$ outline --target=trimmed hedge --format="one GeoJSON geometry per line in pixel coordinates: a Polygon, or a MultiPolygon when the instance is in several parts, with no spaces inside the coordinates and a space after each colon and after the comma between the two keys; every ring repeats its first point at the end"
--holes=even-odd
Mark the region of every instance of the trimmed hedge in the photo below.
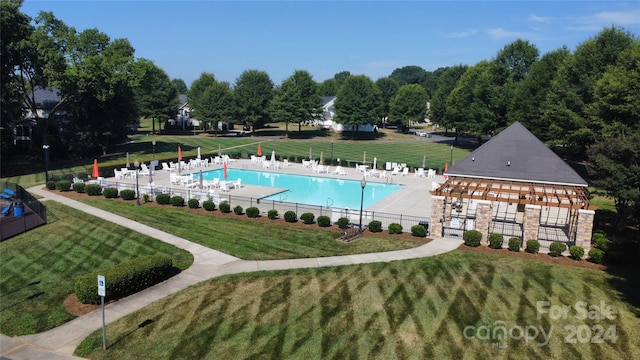
{"type": "Polygon", "coordinates": [[[175,207],[182,207],[185,205],[185,201],[183,197],[181,196],[176,195],[176,196],[171,197],[170,200],[171,205],[175,207]]]}
{"type": "Polygon", "coordinates": [[[272,220],[274,220],[278,218],[278,211],[274,209],[267,211],[267,217],[272,220]]]}
{"type": "Polygon", "coordinates": [[[611,244],[610,240],[603,234],[597,234],[602,236],[597,236],[593,242],[594,244],[594,247],[601,250],[605,253],[609,251],[611,244]]]}
{"type": "Polygon", "coordinates": [[[392,223],[388,226],[388,230],[389,234],[401,234],[402,232],[402,225],[398,223],[392,223]]]}
{"type": "Polygon", "coordinates": [[[493,249],[501,249],[504,241],[504,238],[502,234],[495,233],[491,233],[489,236],[489,247],[493,249]]]}
{"type": "Polygon", "coordinates": [[[169,205],[171,202],[171,198],[170,194],[166,194],[165,193],[161,194],[158,194],[156,197],[156,202],[161,205],[169,205]]]}
{"type": "Polygon", "coordinates": [[[90,196],[98,196],[102,194],[102,187],[98,184],[86,184],[85,188],[85,192],[90,196]]]}
{"type": "Polygon", "coordinates": [[[540,249],[540,245],[539,241],[535,239],[530,239],[532,240],[527,240],[526,244],[525,251],[533,254],[538,253],[539,249],[540,249]]]}
{"type": "Polygon", "coordinates": [[[237,215],[241,215],[243,214],[243,210],[244,210],[242,206],[238,205],[233,208],[233,212],[237,215]]]}
{"type": "Polygon", "coordinates": [[[106,284],[106,293],[105,300],[109,300],[118,299],[127,296],[161,282],[170,276],[173,270],[172,259],[168,255],[160,254],[155,255],[143,256],[126,261],[99,272],[93,272],[89,274],[81,276],[76,279],[74,287],[77,298],[83,303],[88,304],[100,304],[100,298],[97,293],[97,275],[104,275],[106,284]]]}
{"type": "Polygon", "coordinates": [[[567,248],[566,244],[562,242],[554,242],[550,244],[549,249],[549,255],[556,257],[560,256],[567,248]]]}
{"type": "Polygon", "coordinates": [[[133,200],[136,198],[136,194],[134,190],[130,189],[124,189],[120,191],[120,197],[124,200],[133,200]]]}
{"type": "Polygon", "coordinates": [[[56,182],[51,180],[46,182],[46,186],[48,190],[55,190],[56,188],[56,182]]]}
{"type": "Polygon", "coordinates": [[[330,227],[331,225],[331,221],[330,217],[325,215],[322,215],[317,218],[317,222],[318,226],[323,227],[330,227]]]}
{"type": "Polygon", "coordinates": [[[288,222],[292,223],[297,221],[297,216],[295,212],[290,210],[284,213],[284,218],[286,222],[288,222]]]}
{"type": "Polygon", "coordinates": [[[481,241],[482,237],[482,233],[480,231],[476,230],[468,230],[463,233],[463,238],[465,245],[473,247],[477,247],[480,246],[481,241]]]}
{"type": "Polygon", "coordinates": [[[202,205],[205,210],[210,211],[214,211],[216,208],[215,202],[211,200],[205,200],[202,205]]]}
{"type": "Polygon", "coordinates": [[[246,209],[246,213],[247,217],[252,218],[257,218],[260,214],[260,210],[256,207],[250,207],[246,209]]]}
{"type": "Polygon", "coordinates": [[[349,219],[345,217],[342,217],[337,220],[337,224],[340,229],[345,229],[348,227],[349,223],[349,219]]]}
{"type": "Polygon", "coordinates": [[[103,190],[103,194],[105,198],[109,198],[109,199],[118,197],[118,190],[117,188],[109,187],[110,188],[106,188],[103,190]]]}
{"type": "Polygon", "coordinates": [[[574,245],[569,248],[570,257],[576,260],[581,260],[584,255],[584,249],[580,246],[574,245]]]}
{"type": "Polygon", "coordinates": [[[508,240],[508,247],[509,251],[518,252],[520,251],[521,246],[521,242],[520,238],[514,237],[513,237],[508,240]]]}
{"type": "Polygon", "coordinates": [[[418,225],[413,225],[411,228],[411,232],[413,236],[420,237],[426,237],[426,228],[422,225],[418,225]]]}
{"type": "Polygon", "coordinates": [[[369,231],[375,233],[382,232],[382,225],[381,221],[373,220],[369,223],[368,227],[369,231]]]}
{"type": "Polygon", "coordinates": [[[218,206],[220,211],[223,213],[230,213],[231,211],[231,207],[229,203],[227,202],[221,202],[218,206]]]}
{"type": "Polygon", "coordinates": [[[308,213],[303,213],[300,217],[304,224],[313,224],[315,219],[315,215],[313,213],[307,212],[308,213]]]}
{"type": "Polygon", "coordinates": [[[200,207],[200,203],[198,199],[189,199],[187,202],[188,207],[192,209],[197,209],[200,207]]]}
{"type": "Polygon", "coordinates": [[[85,183],[74,183],[72,186],[73,191],[74,191],[77,193],[84,193],[85,189],[85,183]]]}
{"type": "Polygon", "coordinates": [[[69,191],[71,188],[71,182],[68,180],[60,180],[56,182],[56,187],[59,191],[64,192],[69,191]]]}
{"type": "Polygon", "coordinates": [[[601,250],[596,248],[591,248],[588,254],[588,260],[594,263],[599,264],[604,260],[605,253],[601,250]]]}

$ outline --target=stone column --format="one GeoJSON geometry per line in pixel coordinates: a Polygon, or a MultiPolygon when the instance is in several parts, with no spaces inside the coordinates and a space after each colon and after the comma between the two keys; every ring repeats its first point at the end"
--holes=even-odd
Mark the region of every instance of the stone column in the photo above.
{"type": "Polygon", "coordinates": [[[443,225],[445,208],[445,196],[440,196],[434,195],[431,199],[431,212],[430,235],[433,237],[441,237],[443,234],[443,225]]]}
{"type": "Polygon", "coordinates": [[[575,245],[580,246],[585,250],[585,255],[588,254],[591,247],[591,242],[595,212],[592,210],[588,210],[578,209],[578,216],[576,234],[575,245]]]}
{"type": "Polygon", "coordinates": [[[482,235],[481,245],[488,245],[488,240],[489,233],[492,223],[492,202],[487,200],[477,200],[476,223],[476,228],[482,235]]]}
{"type": "Polygon", "coordinates": [[[537,239],[540,225],[541,206],[537,205],[526,204],[524,213],[523,230],[523,243],[529,240],[533,239],[537,239]]]}

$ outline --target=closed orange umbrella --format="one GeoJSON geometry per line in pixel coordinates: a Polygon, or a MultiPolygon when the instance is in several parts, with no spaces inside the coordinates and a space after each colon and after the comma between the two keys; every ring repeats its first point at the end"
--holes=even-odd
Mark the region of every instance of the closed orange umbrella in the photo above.
{"type": "Polygon", "coordinates": [[[258,156],[262,156],[262,153],[261,146],[262,145],[258,144],[258,148],[257,153],[258,156]]]}
{"type": "Polygon", "coordinates": [[[93,169],[92,173],[92,177],[97,178],[99,177],[99,169],[97,159],[94,159],[93,169]]]}
{"type": "MultiPolygon", "coordinates": [[[[448,170],[448,163],[445,163],[444,170],[444,172],[445,174],[448,170]]],[[[444,175],[444,178],[446,179],[449,177],[446,175],[444,175]]]]}
{"type": "Polygon", "coordinates": [[[228,176],[227,171],[227,164],[225,161],[223,164],[223,176],[225,180],[226,180],[228,176]]]}
{"type": "Polygon", "coordinates": [[[181,148],[182,147],[178,146],[178,161],[181,161],[182,159],[182,153],[181,148]]]}

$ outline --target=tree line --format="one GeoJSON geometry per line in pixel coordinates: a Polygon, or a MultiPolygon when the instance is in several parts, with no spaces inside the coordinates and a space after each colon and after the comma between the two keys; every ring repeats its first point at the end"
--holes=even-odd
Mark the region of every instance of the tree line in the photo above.
{"type": "Polygon", "coordinates": [[[84,156],[108,151],[109,147],[127,139],[129,129],[136,128],[141,116],[153,119],[153,130],[177,115],[178,94],[186,94],[193,117],[203,122],[208,130],[216,131],[218,122],[245,124],[257,129],[270,122],[280,122],[297,124],[322,117],[322,96],[335,96],[335,121],[355,127],[392,121],[406,127],[427,117],[435,124],[453,132],[456,138],[461,134],[482,138],[496,134],[515,121],[520,121],[540,139],[567,158],[586,162],[594,183],[616,199],[618,212],[628,218],[640,219],[640,44],[638,37],[613,25],[581,43],[573,52],[564,47],[541,55],[535,45],[520,39],[504,46],[494,58],[471,65],[455,65],[430,72],[414,65],[396,69],[388,76],[376,80],[344,71],[318,84],[307,70],[297,70],[277,87],[265,71],[245,70],[233,84],[216,80],[214,74],[205,72],[188,87],[181,79],[172,79],[151,60],[136,58],[133,46],[125,39],[112,39],[94,28],[79,32],[46,11],[32,19],[19,11],[23,0],[2,0],[0,4],[2,93],[0,108],[2,119],[1,143],[3,154],[15,149],[11,129],[23,122],[26,108],[36,115],[36,133],[26,150],[38,159],[42,145],[47,144],[60,156],[84,156]],[[36,114],[37,100],[31,95],[36,88],[58,88],[60,98],[49,114],[36,114]],[[69,114],[63,126],[53,121],[62,111],[69,114]]]}

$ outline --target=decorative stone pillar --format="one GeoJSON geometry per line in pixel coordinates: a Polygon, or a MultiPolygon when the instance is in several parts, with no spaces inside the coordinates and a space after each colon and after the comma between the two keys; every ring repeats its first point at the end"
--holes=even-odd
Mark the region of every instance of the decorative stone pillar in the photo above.
{"type": "Polygon", "coordinates": [[[575,243],[575,245],[580,246],[585,250],[585,254],[589,254],[588,253],[591,247],[591,242],[595,212],[592,210],[588,210],[578,209],[578,216],[575,243]]]}
{"type": "Polygon", "coordinates": [[[476,220],[475,228],[482,234],[481,245],[488,245],[488,238],[492,223],[492,202],[487,200],[477,200],[476,203],[477,203],[476,220]]]}
{"type": "Polygon", "coordinates": [[[439,237],[443,236],[443,225],[445,209],[445,197],[443,196],[434,195],[431,199],[431,212],[430,235],[433,237],[439,237]]]}
{"type": "Polygon", "coordinates": [[[524,210],[523,233],[523,242],[533,239],[537,239],[540,225],[541,206],[537,205],[533,205],[527,204],[524,210]]]}

